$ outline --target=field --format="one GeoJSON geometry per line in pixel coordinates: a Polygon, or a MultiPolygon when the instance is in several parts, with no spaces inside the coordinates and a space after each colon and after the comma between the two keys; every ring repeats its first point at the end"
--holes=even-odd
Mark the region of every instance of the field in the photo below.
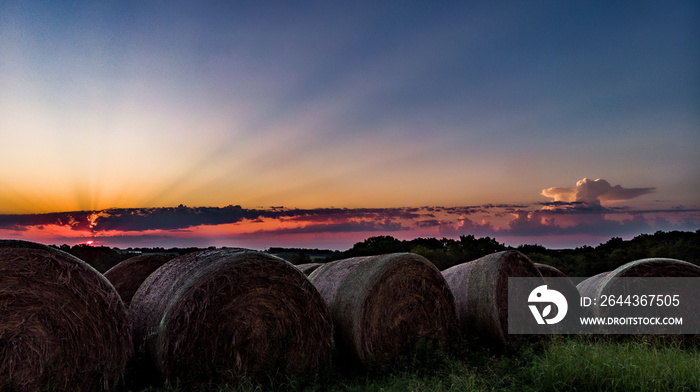
{"type": "MultiPolygon", "coordinates": [[[[223,386],[201,385],[199,390],[226,391],[376,391],[388,392],[397,391],[589,391],[700,391],[700,346],[657,337],[613,336],[578,336],[558,336],[513,349],[472,348],[481,346],[477,340],[469,342],[456,353],[423,357],[405,358],[392,368],[366,372],[341,371],[337,369],[329,369],[312,380],[291,380],[270,385],[255,385],[248,383],[236,386],[223,386]]],[[[170,388],[146,389],[143,392],[177,392],[191,389],[175,386],[170,388]]]]}
{"type": "MultiPolygon", "coordinates": [[[[155,270],[140,286],[127,309],[118,292],[102,275],[82,260],[48,246],[18,241],[0,241],[3,271],[0,298],[6,312],[0,330],[0,350],[5,358],[0,365],[0,391],[105,390],[139,392],[220,391],[536,391],[599,390],[700,391],[700,338],[693,336],[575,335],[505,337],[490,332],[494,325],[502,327],[502,306],[484,306],[497,290],[488,285],[470,296],[466,320],[491,320],[487,323],[462,324],[470,334],[460,341],[457,330],[434,338],[433,331],[447,331],[457,324],[456,314],[436,309],[457,309],[452,302],[441,308],[437,299],[453,299],[446,274],[457,266],[442,272],[416,252],[358,256],[332,261],[307,277],[289,262],[262,252],[246,250],[213,249],[186,253],[155,270]],[[325,270],[333,272],[335,292],[322,285],[325,270]],[[355,326],[363,327],[365,314],[372,320],[371,327],[356,335],[355,326]],[[37,309],[25,304],[40,304],[46,315],[36,318],[37,309]],[[133,332],[136,353],[132,355],[128,328],[133,332]],[[449,345],[449,351],[435,350],[433,346],[449,345]],[[162,378],[167,385],[148,383],[162,378]],[[403,298],[416,299],[404,305],[403,298]],[[335,335],[335,351],[330,340],[335,335]],[[347,363],[355,359],[357,368],[347,363]]],[[[479,282],[493,281],[507,262],[531,265],[529,258],[512,249],[489,254],[465,264],[479,282]]],[[[656,274],[677,271],[683,276],[698,276],[696,265],[665,259],[665,264],[650,258],[626,263],[612,271],[611,275],[643,265],[656,274]]],[[[382,237],[379,242],[398,242],[382,237]]]]}

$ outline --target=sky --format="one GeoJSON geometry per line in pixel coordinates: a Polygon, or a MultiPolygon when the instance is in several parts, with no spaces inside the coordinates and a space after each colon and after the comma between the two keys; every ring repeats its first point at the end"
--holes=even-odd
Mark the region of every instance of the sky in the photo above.
{"type": "Polygon", "coordinates": [[[693,1],[388,2],[384,1],[325,2],[229,1],[167,2],[149,1],[61,2],[0,0],[0,237],[52,244],[91,242],[107,246],[238,246],[262,249],[276,246],[345,249],[370,236],[457,238],[461,235],[489,236],[509,245],[536,243],[556,248],[598,244],[614,236],[625,238],[661,230],[700,230],[700,3],[693,1]]]}

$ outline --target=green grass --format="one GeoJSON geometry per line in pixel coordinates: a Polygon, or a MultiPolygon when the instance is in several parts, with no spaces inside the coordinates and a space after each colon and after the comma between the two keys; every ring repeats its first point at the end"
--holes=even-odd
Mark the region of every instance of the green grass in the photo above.
{"type": "MultiPolygon", "coordinates": [[[[264,386],[245,382],[235,387],[221,386],[214,388],[203,386],[202,390],[237,391],[302,391],[306,392],[337,391],[401,392],[410,391],[570,391],[700,391],[700,350],[697,345],[684,345],[677,342],[653,338],[618,337],[558,336],[553,339],[523,346],[518,349],[495,350],[481,347],[478,341],[469,342],[468,347],[453,355],[437,355],[429,360],[407,357],[391,368],[374,372],[354,373],[337,369],[328,371],[311,380],[300,382],[291,381],[264,386]]],[[[149,392],[179,392],[185,390],[176,387],[143,390],[149,392]]]]}
{"type": "Polygon", "coordinates": [[[683,348],[677,344],[664,345],[653,342],[636,340],[610,341],[593,341],[580,338],[563,341],[549,347],[540,355],[533,358],[532,366],[528,370],[527,379],[541,381],[541,390],[551,391],[584,390],[605,390],[614,391],[623,390],[646,391],[700,391],[700,352],[695,348],[683,348]]]}

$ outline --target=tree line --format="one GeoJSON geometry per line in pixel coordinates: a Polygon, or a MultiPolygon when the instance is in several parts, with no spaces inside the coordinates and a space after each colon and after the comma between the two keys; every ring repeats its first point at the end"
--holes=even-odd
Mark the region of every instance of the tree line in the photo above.
{"type": "Polygon", "coordinates": [[[630,240],[615,237],[595,247],[585,246],[569,249],[549,249],[541,245],[531,244],[514,247],[507,246],[489,237],[477,238],[472,235],[460,236],[458,240],[453,239],[419,238],[411,240],[399,240],[390,236],[371,237],[355,245],[335,258],[341,258],[399,252],[411,252],[424,256],[442,270],[461,263],[477,259],[494,252],[512,249],[522,252],[534,262],[554,266],[569,276],[586,277],[612,270],[628,262],[646,258],[660,257],[677,259],[700,265],[700,230],[693,232],[676,231],[666,232],[659,231],[653,234],[641,234],[630,240]]]}
{"type": "MultiPolygon", "coordinates": [[[[435,264],[438,269],[443,270],[457,264],[473,260],[495,252],[511,249],[518,250],[526,255],[534,262],[546,264],[556,267],[569,276],[585,277],[612,270],[628,262],[645,258],[660,257],[677,259],[700,265],[700,230],[693,232],[672,231],[668,232],[659,231],[653,234],[642,234],[630,240],[615,237],[597,246],[584,246],[571,249],[549,249],[541,245],[532,244],[509,247],[489,237],[476,238],[472,235],[461,236],[457,239],[418,238],[410,240],[401,240],[387,235],[370,237],[353,245],[349,250],[342,251],[290,248],[269,248],[268,253],[283,253],[285,258],[294,264],[309,262],[326,262],[343,258],[402,252],[409,252],[421,255],[435,264]],[[324,253],[331,255],[324,258],[313,257],[324,253]]],[[[125,251],[115,248],[81,244],[72,246],[64,245],[54,247],[72,254],[85,261],[99,271],[104,272],[121,261],[140,253],[163,253],[175,256],[205,249],[206,248],[138,248],[125,251]]]]}

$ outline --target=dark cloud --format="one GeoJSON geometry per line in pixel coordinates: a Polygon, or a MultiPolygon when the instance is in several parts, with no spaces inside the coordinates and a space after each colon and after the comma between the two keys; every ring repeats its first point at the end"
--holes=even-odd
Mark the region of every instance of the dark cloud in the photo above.
{"type": "MultiPolygon", "coordinates": [[[[603,214],[618,213],[625,209],[625,207],[605,207],[599,204],[591,204],[583,202],[552,202],[555,204],[545,205],[546,208],[537,211],[542,214],[559,215],[563,214],[574,215],[597,214],[603,214]]],[[[520,211],[516,211],[513,213],[517,213],[520,211]]]]}
{"type": "Polygon", "coordinates": [[[38,227],[48,225],[68,226],[75,230],[85,230],[89,229],[89,222],[88,217],[93,213],[88,211],[77,211],[75,212],[52,213],[40,214],[16,214],[0,215],[0,228],[8,230],[23,231],[32,226],[38,227]]]}
{"type": "Polygon", "coordinates": [[[437,219],[430,219],[426,220],[420,220],[415,222],[414,225],[421,228],[436,227],[440,226],[442,223],[442,221],[437,219]]]}
{"type": "Polygon", "coordinates": [[[177,207],[168,207],[141,209],[112,209],[95,212],[96,216],[90,229],[94,231],[106,231],[110,230],[129,231],[164,230],[173,230],[202,225],[214,225],[236,223],[246,219],[252,220],[264,216],[266,212],[274,215],[275,211],[264,211],[244,209],[240,206],[212,207],[193,207],[179,206],[177,207]]]}
{"type": "Polygon", "coordinates": [[[240,206],[212,207],[188,207],[183,205],[176,207],[139,208],[42,214],[12,215],[0,215],[0,229],[20,231],[32,226],[54,225],[65,226],[77,231],[133,231],[140,232],[150,230],[180,230],[203,225],[215,225],[237,223],[245,220],[259,222],[266,218],[290,221],[328,223],[327,227],[336,227],[330,223],[354,220],[365,220],[373,222],[382,222],[394,220],[413,220],[422,217],[417,208],[367,208],[349,209],[331,208],[309,209],[286,209],[282,207],[272,207],[268,209],[245,209],[240,206]]]}
{"type": "Polygon", "coordinates": [[[492,213],[495,211],[511,211],[524,208],[527,208],[527,205],[517,204],[486,204],[478,206],[467,206],[445,207],[438,207],[422,208],[426,211],[433,212],[440,212],[460,216],[471,215],[479,213],[492,213]]]}
{"type": "Polygon", "coordinates": [[[369,219],[379,220],[388,219],[404,219],[409,220],[419,218],[425,214],[419,213],[420,209],[416,208],[357,208],[353,209],[329,208],[320,208],[318,209],[289,209],[273,211],[265,214],[265,217],[285,219],[295,221],[305,221],[328,222],[344,218],[369,219]]]}
{"type": "Polygon", "coordinates": [[[481,206],[482,210],[495,209],[500,209],[511,210],[527,208],[528,206],[529,205],[521,204],[486,204],[481,206]]]}
{"type": "Polygon", "coordinates": [[[106,231],[110,230],[131,231],[140,231],[160,229],[166,230],[181,229],[201,225],[210,225],[239,222],[244,219],[254,219],[265,214],[255,210],[247,210],[237,206],[230,206],[221,208],[207,207],[199,207],[195,208],[181,206],[177,207],[144,208],[132,209],[112,209],[97,211],[86,211],[39,214],[11,215],[0,215],[0,228],[12,230],[16,230],[32,226],[41,226],[52,225],[65,226],[77,231],[106,231]]]}
{"type": "Polygon", "coordinates": [[[459,207],[435,207],[431,212],[445,213],[453,215],[469,215],[480,212],[485,211],[481,207],[477,206],[463,206],[459,207]]]}

